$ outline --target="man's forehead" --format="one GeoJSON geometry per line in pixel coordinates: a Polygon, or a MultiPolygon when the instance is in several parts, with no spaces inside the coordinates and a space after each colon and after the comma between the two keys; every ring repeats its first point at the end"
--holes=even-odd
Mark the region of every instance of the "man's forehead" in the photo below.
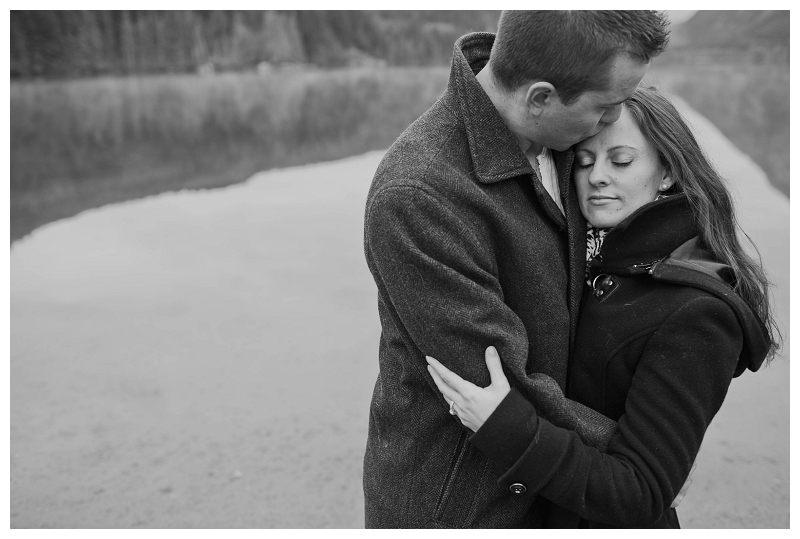
{"type": "Polygon", "coordinates": [[[626,55],[618,55],[612,65],[607,88],[596,92],[598,101],[605,101],[607,105],[617,105],[623,102],[632,95],[647,71],[650,65],[650,61],[642,61],[634,57],[626,55]]]}
{"type": "Polygon", "coordinates": [[[644,75],[645,70],[641,70],[640,74],[633,73],[624,80],[613,81],[608,89],[591,91],[586,93],[593,103],[599,106],[610,107],[616,106],[623,103],[632,96],[644,75]]]}

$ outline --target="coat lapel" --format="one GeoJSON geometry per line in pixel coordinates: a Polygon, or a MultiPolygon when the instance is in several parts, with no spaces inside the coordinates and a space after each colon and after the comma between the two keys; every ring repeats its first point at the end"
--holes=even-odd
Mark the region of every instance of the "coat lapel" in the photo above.
{"type": "Polygon", "coordinates": [[[582,294],[586,263],[586,222],[581,212],[575,188],[571,176],[574,157],[574,152],[569,151],[565,152],[553,152],[559,176],[559,186],[561,193],[567,227],[569,258],[569,289],[568,294],[570,318],[570,358],[572,355],[576,334],[577,323],[582,294]]]}

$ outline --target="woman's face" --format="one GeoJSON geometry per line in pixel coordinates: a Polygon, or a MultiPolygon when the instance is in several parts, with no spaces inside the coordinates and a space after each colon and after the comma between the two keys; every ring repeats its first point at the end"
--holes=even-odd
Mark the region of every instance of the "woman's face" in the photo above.
{"type": "Polygon", "coordinates": [[[618,121],[607,125],[597,134],[577,144],[573,174],[582,214],[592,226],[603,228],[615,226],[640,207],[654,200],[660,191],[668,189],[673,181],[667,176],[654,147],[642,134],[628,109],[624,107],[618,121]]]}

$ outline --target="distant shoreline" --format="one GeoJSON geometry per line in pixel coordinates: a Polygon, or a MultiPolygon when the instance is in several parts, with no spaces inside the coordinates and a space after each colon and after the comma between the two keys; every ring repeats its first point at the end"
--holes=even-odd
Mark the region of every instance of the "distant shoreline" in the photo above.
{"type": "MultiPolygon", "coordinates": [[[[185,75],[11,83],[11,242],[42,225],[102,205],[176,190],[216,188],[242,182],[258,171],[316,162],[323,162],[385,148],[444,91],[449,71],[446,67],[369,69],[303,70],[261,74],[185,75]]],[[[789,73],[780,67],[731,65],[693,66],[655,63],[644,79],[682,97],[763,168],[776,188],[789,197],[789,73]]]]}

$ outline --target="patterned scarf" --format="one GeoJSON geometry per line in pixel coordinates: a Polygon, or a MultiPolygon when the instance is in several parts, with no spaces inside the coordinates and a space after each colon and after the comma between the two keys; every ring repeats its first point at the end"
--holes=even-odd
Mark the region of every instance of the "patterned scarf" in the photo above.
{"type": "Polygon", "coordinates": [[[586,265],[586,271],[585,276],[587,284],[591,286],[591,282],[589,276],[590,263],[600,252],[604,238],[611,229],[612,228],[597,228],[592,226],[587,221],[587,242],[586,265]]]}
{"type": "MultiPolygon", "coordinates": [[[[600,252],[604,238],[612,228],[596,228],[587,222],[587,241],[586,270],[585,277],[588,285],[593,286],[589,278],[589,266],[591,262],[600,252]]],[[[671,196],[674,193],[661,193],[656,197],[655,201],[671,196]]]]}

